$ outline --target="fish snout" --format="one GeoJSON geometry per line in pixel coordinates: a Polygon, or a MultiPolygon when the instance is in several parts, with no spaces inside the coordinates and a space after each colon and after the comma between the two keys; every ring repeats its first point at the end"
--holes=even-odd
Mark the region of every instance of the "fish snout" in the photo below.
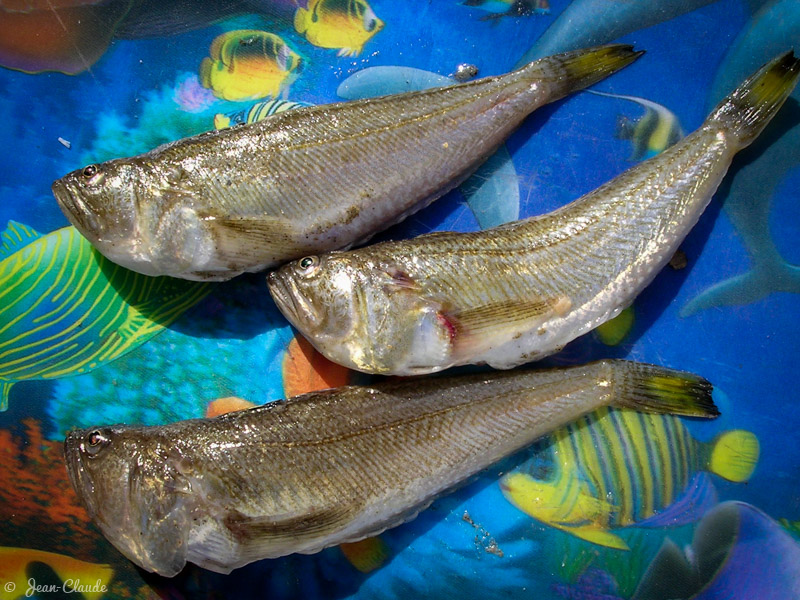
{"type": "Polygon", "coordinates": [[[84,235],[91,234],[98,234],[100,231],[100,224],[92,212],[85,203],[79,192],[72,187],[65,177],[54,182],[51,187],[53,193],[62,211],[71,223],[84,235]]]}
{"type": "Polygon", "coordinates": [[[92,509],[87,502],[87,497],[84,493],[90,485],[90,481],[87,481],[88,477],[83,467],[81,453],[83,432],[78,430],[73,430],[68,433],[65,439],[64,446],[64,455],[67,472],[72,486],[81,503],[90,515],[93,515],[92,509]]]}

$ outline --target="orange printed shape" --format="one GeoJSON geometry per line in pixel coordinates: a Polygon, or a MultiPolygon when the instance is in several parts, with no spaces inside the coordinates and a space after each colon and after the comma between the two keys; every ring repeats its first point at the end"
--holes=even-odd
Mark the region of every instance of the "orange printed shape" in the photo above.
{"type": "Polygon", "coordinates": [[[309,392],[347,385],[350,380],[350,370],[329,360],[315,350],[311,344],[303,337],[296,337],[290,342],[284,357],[282,369],[284,393],[287,398],[309,392]]]}
{"type": "Polygon", "coordinates": [[[258,405],[244,399],[233,396],[215,400],[209,403],[205,415],[208,419],[228,413],[253,408],[258,405]]]}
{"type": "Polygon", "coordinates": [[[368,573],[384,565],[389,556],[389,548],[380,537],[376,536],[351,543],[344,543],[340,545],[340,549],[349,562],[358,570],[363,573],[368,573]]]}

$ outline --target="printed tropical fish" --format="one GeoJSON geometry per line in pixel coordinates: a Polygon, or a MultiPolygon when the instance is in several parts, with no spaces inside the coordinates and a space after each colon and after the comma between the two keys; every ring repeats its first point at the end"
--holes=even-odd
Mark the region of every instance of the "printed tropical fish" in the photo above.
{"type": "MultiPolygon", "coordinates": [[[[784,206],[792,206],[795,187],[786,183],[800,165],[800,103],[800,92],[796,91],[793,97],[795,101],[787,103],[787,109],[772,130],[772,134],[754,145],[740,160],[731,184],[724,187],[719,197],[724,210],[749,256],[749,269],[707,287],[681,309],[680,316],[687,317],[699,311],[714,307],[750,304],[776,292],[800,293],[800,267],[775,240],[775,222],[780,219],[773,211],[774,206],[782,204],[783,193],[790,201],[784,206]]],[[[724,94],[732,80],[775,47],[796,44],[800,36],[800,4],[795,0],[774,0],[764,4],[729,49],[716,75],[708,100],[712,102],[724,94]]]]}
{"type": "Polygon", "coordinates": [[[102,256],[72,227],[63,228],[43,236],[25,225],[11,221],[0,237],[0,385],[0,410],[6,410],[11,385],[21,380],[58,378],[87,372],[124,355],[159,333],[211,290],[211,285],[168,278],[150,278],[118,266],[102,256]]]}
{"type": "Polygon", "coordinates": [[[274,99],[257,103],[248,108],[229,113],[219,113],[214,116],[214,128],[218,130],[237,125],[243,124],[247,124],[262,120],[269,116],[299,107],[309,105],[307,104],[278,99],[274,99]]]}
{"type": "Polygon", "coordinates": [[[533,14],[550,14],[550,5],[548,0],[465,0],[462,4],[466,6],[475,7],[492,13],[481,20],[493,19],[507,16],[529,16],[533,14]]]}
{"type": "Polygon", "coordinates": [[[540,521],[593,543],[619,549],[628,549],[627,544],[609,529],[629,526],[652,527],[675,526],[695,521],[716,502],[716,495],[705,469],[733,482],[743,482],[749,479],[758,460],[759,444],[756,436],[745,430],[732,430],[722,433],[710,444],[694,440],[678,418],[603,408],[558,431],[539,442],[536,454],[524,467],[505,476],[500,485],[507,499],[519,509],[540,521]]]}
{"type": "Polygon", "coordinates": [[[639,583],[631,600],[782,600],[800,598],[800,544],[780,527],[773,519],[754,506],[739,501],[729,501],[718,505],[702,518],[695,529],[691,545],[682,549],[670,539],[666,539],[639,583]]]}
{"type": "Polygon", "coordinates": [[[206,27],[213,23],[250,13],[256,14],[269,22],[280,23],[290,19],[297,5],[296,0],[205,0],[199,3],[178,0],[0,0],[0,66],[31,73],[46,71],[58,71],[68,74],[76,74],[88,69],[103,56],[113,39],[137,39],[169,36],[206,27]]]}
{"type": "Polygon", "coordinates": [[[620,116],[617,123],[616,138],[624,140],[630,140],[633,146],[633,151],[629,160],[634,161],[646,160],[655,156],[676,143],[685,135],[679,121],[674,113],[662,105],[641,97],[614,94],[592,91],[596,95],[626,100],[639,104],[645,108],[645,114],[635,121],[625,116],[620,116]]]}
{"type": "Polygon", "coordinates": [[[209,57],[204,58],[200,66],[200,78],[202,85],[212,90],[213,94],[222,99],[234,101],[259,99],[268,96],[275,97],[288,88],[303,68],[303,60],[278,36],[267,32],[255,30],[236,30],[219,35],[210,46],[209,57]]]}
{"type": "Polygon", "coordinates": [[[383,28],[384,24],[375,14],[365,0],[309,0],[307,9],[298,8],[294,18],[294,26],[298,33],[304,34],[307,40],[313,45],[324,48],[339,49],[338,56],[354,56],[360,53],[366,43],[383,28]]]}
{"type": "Polygon", "coordinates": [[[107,586],[113,575],[113,570],[109,565],[89,563],[59,554],[26,548],[0,547],[0,580],[4,585],[0,587],[0,600],[13,600],[25,596],[29,586],[29,577],[28,570],[32,563],[44,563],[64,582],[76,585],[67,589],[75,589],[80,586],[81,593],[74,593],[77,599],[82,595],[87,600],[98,600],[106,595],[103,589],[107,590],[107,586]],[[88,590],[82,586],[88,586],[88,590]]]}

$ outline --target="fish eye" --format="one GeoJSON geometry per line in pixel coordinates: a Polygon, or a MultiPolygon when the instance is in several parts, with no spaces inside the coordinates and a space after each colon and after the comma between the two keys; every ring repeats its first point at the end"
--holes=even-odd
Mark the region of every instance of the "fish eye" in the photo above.
{"type": "Polygon", "coordinates": [[[82,171],[83,177],[88,179],[96,175],[99,170],[98,165],[92,164],[85,167],[82,171]]]}
{"type": "Polygon", "coordinates": [[[93,430],[87,435],[85,448],[90,456],[94,456],[111,441],[101,430],[93,430]]]}
{"type": "Polygon", "coordinates": [[[299,266],[303,273],[303,274],[307,276],[312,274],[316,269],[319,265],[320,261],[318,256],[307,256],[300,259],[299,262],[299,266]]]}
{"type": "Polygon", "coordinates": [[[365,28],[367,32],[371,32],[374,31],[377,25],[377,20],[375,19],[370,19],[365,28]]]}

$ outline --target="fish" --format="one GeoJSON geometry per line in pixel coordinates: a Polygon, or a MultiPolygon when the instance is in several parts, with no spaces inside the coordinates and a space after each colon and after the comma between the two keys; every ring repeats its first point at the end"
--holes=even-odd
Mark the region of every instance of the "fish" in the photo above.
{"type": "Polygon", "coordinates": [[[218,130],[243,124],[253,123],[264,119],[272,115],[304,106],[310,106],[306,103],[294,102],[281,99],[275,99],[273,100],[259,102],[245,109],[229,113],[217,113],[214,118],[214,128],[218,130]]]}
{"type": "Polygon", "coordinates": [[[737,151],[749,145],[779,109],[800,78],[800,61],[789,51],[764,66],[719,104],[699,129],[659,155],[634,166],[593,191],[556,211],[477,232],[435,232],[407,240],[389,241],[353,250],[306,256],[268,274],[268,288],[282,313],[325,357],[344,366],[367,373],[401,375],[425,374],[464,364],[486,364],[502,370],[558,352],[564,345],[621,313],[669,261],[711,199],[737,151]]]}
{"type": "Polygon", "coordinates": [[[635,60],[642,54],[625,45],[614,45],[547,58],[505,76],[485,78],[438,89],[344,103],[299,108],[273,115],[262,121],[179,140],[140,156],[85,166],[55,181],[52,192],[69,220],[109,259],[140,273],[198,280],[225,280],[246,271],[259,271],[311,253],[347,247],[364,240],[431,202],[466,179],[536,107],[596,82],[635,60]]]}
{"type": "Polygon", "coordinates": [[[28,570],[33,563],[44,563],[56,574],[63,584],[58,586],[59,592],[63,589],[80,591],[86,600],[98,600],[104,596],[108,585],[113,577],[114,571],[112,567],[106,564],[98,564],[82,561],[62,554],[26,548],[8,547],[0,547],[0,579],[4,584],[0,597],[13,599],[24,596],[30,585],[28,570]]]}
{"type": "Polygon", "coordinates": [[[753,433],[739,429],[722,432],[710,444],[696,441],[678,418],[668,415],[645,414],[602,407],[536,443],[534,457],[502,478],[500,486],[507,500],[523,512],[544,523],[595,544],[623,550],[629,549],[625,541],[610,530],[628,527],[661,527],[681,525],[699,520],[710,505],[717,503],[707,471],[730,481],[742,483],[751,477],[759,458],[759,441],[753,433]]]}
{"type": "Polygon", "coordinates": [[[618,118],[615,138],[632,141],[633,149],[629,161],[637,161],[652,158],[684,137],[684,133],[676,115],[663,105],[641,97],[623,95],[592,91],[596,95],[630,101],[638,104],[645,109],[645,114],[635,121],[622,115],[618,118]]]}
{"type": "Polygon", "coordinates": [[[508,16],[512,17],[527,16],[535,14],[550,14],[550,5],[548,0],[464,0],[461,5],[478,8],[487,11],[491,14],[481,18],[481,20],[486,20],[495,19],[508,16]]]}
{"type": "Polygon", "coordinates": [[[256,30],[237,30],[224,33],[216,37],[210,46],[209,55],[202,60],[199,68],[200,82],[218,98],[231,101],[254,100],[265,97],[276,97],[288,89],[304,68],[304,60],[283,39],[272,33],[256,30]]]}
{"type": "Polygon", "coordinates": [[[729,600],[781,600],[800,597],[800,544],[759,508],[741,501],[728,501],[717,506],[702,519],[696,528],[690,545],[682,549],[668,537],[649,566],[633,595],[631,600],[716,600],[722,598],[729,600]]]}
{"type": "Polygon", "coordinates": [[[439,495],[548,432],[598,407],[610,405],[712,418],[719,414],[711,398],[711,383],[697,375],[634,362],[609,360],[576,367],[538,371],[478,373],[459,377],[388,381],[371,386],[347,386],[303,395],[210,419],[195,419],[154,427],[118,425],[70,431],[63,442],[69,478],[91,517],[114,547],[143,569],[171,577],[188,562],[223,574],[250,562],[297,553],[311,554],[336,544],[359,541],[414,518],[439,495]]]}
{"type": "Polygon", "coordinates": [[[333,49],[338,49],[338,56],[355,56],[361,53],[365,44],[384,27],[384,22],[376,16],[373,10],[365,0],[309,0],[307,8],[298,8],[294,17],[294,26],[296,31],[305,36],[310,43],[318,47],[333,49]]]}
{"type": "Polygon", "coordinates": [[[119,358],[143,344],[161,332],[211,291],[210,284],[163,278],[149,278],[119,267],[105,258],[73,227],[66,227],[44,235],[23,224],[11,220],[0,238],[0,410],[6,410],[12,385],[22,380],[47,380],[86,373],[119,358]]]}

